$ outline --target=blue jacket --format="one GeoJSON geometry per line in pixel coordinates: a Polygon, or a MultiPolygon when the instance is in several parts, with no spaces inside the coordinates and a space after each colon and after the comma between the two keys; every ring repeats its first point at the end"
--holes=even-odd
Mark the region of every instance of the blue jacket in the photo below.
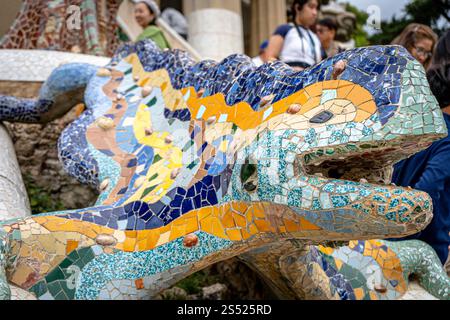
{"type": "MultiPolygon", "coordinates": [[[[415,189],[427,192],[432,197],[434,209],[434,216],[430,225],[424,230],[417,234],[401,240],[410,239],[419,239],[429,244],[434,248],[443,264],[447,261],[449,251],[448,247],[450,244],[450,143],[450,136],[434,143],[427,149],[397,164],[394,171],[393,182],[399,186],[410,186],[415,189]]],[[[445,121],[450,135],[450,115],[444,114],[445,121]]]]}

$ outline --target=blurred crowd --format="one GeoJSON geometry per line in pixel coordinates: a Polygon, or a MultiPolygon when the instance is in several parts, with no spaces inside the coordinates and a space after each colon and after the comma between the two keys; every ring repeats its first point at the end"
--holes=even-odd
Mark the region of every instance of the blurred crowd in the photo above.
{"type": "MultiPolygon", "coordinates": [[[[343,51],[335,40],[336,33],[338,28],[334,19],[328,18],[317,21],[320,8],[320,0],[295,0],[292,5],[290,23],[279,26],[268,39],[261,44],[258,57],[253,58],[254,65],[259,66],[270,61],[279,60],[300,71],[320,62],[343,51]]],[[[393,182],[400,186],[409,187],[424,191],[432,196],[434,208],[434,217],[430,225],[423,231],[407,239],[419,239],[426,242],[432,246],[444,265],[448,257],[450,242],[450,137],[434,143],[431,147],[397,164],[394,171],[393,182]]],[[[394,39],[392,44],[403,46],[421,63],[427,72],[427,77],[432,91],[443,113],[447,128],[450,128],[450,31],[446,32],[440,40],[429,26],[413,23],[406,27],[403,32],[394,39]]],[[[155,22],[160,16],[164,19],[178,32],[185,38],[187,37],[187,23],[182,14],[173,9],[161,15],[158,5],[152,0],[135,0],[135,18],[144,30],[137,40],[152,39],[162,49],[171,48],[162,31],[156,26],[155,22]]]]}

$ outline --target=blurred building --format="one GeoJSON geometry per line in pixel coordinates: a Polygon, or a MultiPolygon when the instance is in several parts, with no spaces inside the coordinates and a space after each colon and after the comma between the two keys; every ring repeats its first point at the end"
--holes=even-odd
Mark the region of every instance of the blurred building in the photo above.
{"type": "MultiPolygon", "coordinates": [[[[173,47],[186,49],[199,58],[209,58],[220,60],[233,53],[244,53],[250,56],[257,56],[259,46],[264,40],[268,39],[277,26],[287,22],[287,12],[292,0],[157,0],[163,10],[169,7],[179,10],[186,16],[189,25],[187,42],[176,34],[164,21],[161,26],[168,37],[173,47]]],[[[105,7],[105,4],[112,1],[121,3],[117,15],[117,22],[125,33],[133,40],[142,31],[134,20],[133,13],[133,6],[130,0],[82,0],[70,1],[62,0],[60,2],[70,4],[86,1],[94,3],[99,7],[105,7]]],[[[2,8],[0,12],[0,36],[4,35],[12,25],[21,7],[22,0],[0,0],[2,8]]],[[[340,10],[338,5],[331,1],[329,8],[323,7],[328,15],[345,15],[346,19],[341,19],[347,27],[351,25],[352,18],[344,14],[345,10],[340,10]]],[[[351,28],[341,34],[349,34],[351,28]]]]}

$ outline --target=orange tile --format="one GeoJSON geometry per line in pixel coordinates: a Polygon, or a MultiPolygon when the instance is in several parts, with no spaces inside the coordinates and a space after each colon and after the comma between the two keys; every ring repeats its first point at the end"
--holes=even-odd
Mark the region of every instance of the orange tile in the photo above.
{"type": "Polygon", "coordinates": [[[205,219],[204,219],[200,221],[201,230],[204,232],[211,234],[213,234],[213,221],[217,218],[210,217],[205,219]]]}
{"type": "Polygon", "coordinates": [[[346,99],[349,94],[351,93],[355,86],[356,85],[347,85],[343,86],[340,86],[337,90],[337,98],[340,99],[346,99]]]}
{"type": "Polygon", "coordinates": [[[186,227],[184,226],[172,226],[171,232],[170,236],[169,241],[172,241],[179,238],[184,236],[187,234],[186,231],[186,227]]]}
{"type": "Polygon", "coordinates": [[[270,226],[269,225],[266,220],[255,220],[254,222],[256,226],[260,232],[268,232],[272,230],[270,226]]]}
{"type": "Polygon", "coordinates": [[[197,218],[191,218],[193,219],[189,219],[186,224],[186,232],[187,234],[192,233],[199,230],[199,226],[197,218]]]}
{"type": "Polygon", "coordinates": [[[351,94],[347,96],[348,100],[352,101],[355,106],[358,106],[366,102],[373,100],[373,96],[367,90],[362,87],[358,85],[355,85],[355,87],[351,93],[351,94]]]}
{"type": "Polygon", "coordinates": [[[251,235],[254,235],[258,233],[258,230],[256,226],[254,225],[256,224],[251,224],[250,226],[249,224],[248,230],[251,235]]]}
{"type": "Polygon", "coordinates": [[[128,252],[134,252],[136,248],[136,239],[134,238],[128,238],[124,241],[123,246],[123,251],[128,252]]]}
{"type": "Polygon", "coordinates": [[[200,221],[207,217],[211,216],[211,215],[213,212],[213,210],[209,207],[205,208],[203,208],[199,210],[198,214],[198,218],[200,221]]]}
{"type": "Polygon", "coordinates": [[[127,238],[137,238],[137,231],[125,231],[125,234],[127,238]]]}
{"type": "Polygon", "coordinates": [[[141,251],[145,251],[150,250],[147,245],[147,239],[142,239],[144,240],[139,240],[138,243],[138,250],[141,251]]]}
{"type": "Polygon", "coordinates": [[[293,221],[288,219],[283,219],[286,229],[289,232],[293,232],[298,231],[300,230],[300,226],[293,221]]]}
{"type": "Polygon", "coordinates": [[[66,255],[70,254],[72,251],[78,248],[78,243],[80,242],[72,240],[68,240],[66,246],[66,255]]]}
{"type": "Polygon", "coordinates": [[[242,214],[243,214],[247,211],[249,207],[248,204],[247,204],[243,202],[233,202],[231,205],[231,206],[233,210],[242,214]]]}
{"type": "Polygon", "coordinates": [[[242,228],[246,228],[247,224],[246,218],[238,214],[233,214],[233,218],[235,222],[236,225],[242,228]]]}
{"type": "Polygon", "coordinates": [[[233,220],[233,216],[230,211],[225,215],[224,215],[222,219],[221,218],[222,223],[225,228],[232,228],[236,227],[235,222],[234,218],[233,220]]]}
{"type": "Polygon", "coordinates": [[[135,280],[135,283],[136,289],[140,290],[144,289],[144,283],[143,279],[139,279],[135,280]]]}
{"type": "Polygon", "coordinates": [[[220,238],[225,239],[227,239],[227,235],[225,234],[225,230],[224,228],[218,219],[215,219],[213,222],[213,235],[220,238]]]}
{"type": "Polygon", "coordinates": [[[322,83],[317,83],[312,85],[311,85],[306,88],[305,89],[305,90],[311,98],[312,97],[317,97],[321,96],[322,92],[322,83]]]}
{"type": "Polygon", "coordinates": [[[300,218],[300,222],[301,230],[321,230],[321,228],[316,225],[313,224],[307,220],[303,218],[300,218]]]}
{"type": "Polygon", "coordinates": [[[355,122],[362,122],[370,118],[373,114],[360,110],[359,109],[356,113],[355,118],[352,120],[355,122]]]}
{"type": "Polygon", "coordinates": [[[243,240],[246,240],[250,238],[251,236],[249,232],[248,232],[244,229],[241,230],[243,240]]]}
{"type": "Polygon", "coordinates": [[[377,110],[376,104],[375,103],[373,99],[372,100],[365,102],[356,107],[361,110],[365,111],[371,114],[374,114],[377,110]]]}
{"type": "Polygon", "coordinates": [[[226,230],[226,233],[230,241],[240,241],[242,240],[242,236],[240,230],[234,229],[229,229],[231,230],[226,230]]]}
{"type": "Polygon", "coordinates": [[[370,299],[375,301],[379,300],[379,299],[376,293],[372,291],[369,292],[370,299]]]}
{"type": "Polygon", "coordinates": [[[323,81],[322,83],[323,87],[323,90],[326,90],[335,89],[339,87],[340,81],[338,80],[331,80],[327,81],[323,81]]]}
{"type": "Polygon", "coordinates": [[[303,105],[299,114],[304,114],[319,106],[321,103],[321,97],[319,96],[320,97],[315,97],[310,99],[303,105]]]}
{"type": "Polygon", "coordinates": [[[252,207],[254,215],[257,218],[261,218],[265,219],[266,218],[265,211],[264,207],[260,204],[254,204],[252,207]]]}

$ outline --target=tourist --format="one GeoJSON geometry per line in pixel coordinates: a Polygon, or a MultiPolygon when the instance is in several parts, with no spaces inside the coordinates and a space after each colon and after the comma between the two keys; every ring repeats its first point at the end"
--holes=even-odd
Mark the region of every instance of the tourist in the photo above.
{"type": "Polygon", "coordinates": [[[173,8],[169,7],[169,8],[164,9],[161,15],[161,19],[168,23],[169,26],[175,31],[183,38],[187,41],[188,33],[188,23],[186,17],[179,11],[173,8]]]}
{"type": "Polygon", "coordinates": [[[434,48],[438,39],[437,35],[433,32],[431,28],[425,25],[416,23],[412,23],[407,26],[400,35],[393,40],[392,44],[400,45],[406,48],[411,54],[415,58],[423,65],[425,69],[428,69],[433,55],[434,48]]]}
{"type": "Polygon", "coordinates": [[[319,21],[316,26],[316,32],[321,43],[323,50],[322,56],[324,59],[327,58],[332,57],[339,53],[344,51],[344,49],[340,48],[338,44],[335,42],[335,38],[337,30],[337,25],[333,19],[329,18],[326,18],[319,21]]]}
{"type": "Polygon", "coordinates": [[[135,9],[134,11],[136,20],[138,23],[144,30],[136,40],[139,41],[146,39],[151,39],[162,49],[171,48],[161,29],[156,26],[156,21],[160,15],[160,10],[157,4],[154,0],[132,0],[135,4],[135,9]]]}
{"type": "Polygon", "coordinates": [[[252,61],[257,67],[261,66],[267,62],[268,61],[267,50],[267,49],[269,42],[266,40],[260,45],[259,50],[259,55],[253,58],[252,61]]]}
{"type": "Polygon", "coordinates": [[[281,60],[297,70],[302,70],[311,66],[321,61],[322,57],[321,46],[319,38],[309,29],[316,23],[320,2],[317,0],[294,0],[291,11],[293,18],[293,23],[279,26],[270,39],[268,47],[268,54],[269,60],[281,60]]]}
{"type": "MultiPolygon", "coordinates": [[[[410,186],[416,189],[427,192],[433,200],[434,212],[433,220],[427,228],[421,232],[406,239],[419,239],[429,244],[434,248],[444,265],[448,257],[450,241],[450,149],[450,136],[443,139],[432,144],[427,150],[423,151],[396,165],[393,178],[393,182],[404,187],[410,186]]],[[[446,124],[450,135],[450,31],[449,30],[439,42],[429,70],[427,74],[431,89],[443,111],[446,124]]]]}

